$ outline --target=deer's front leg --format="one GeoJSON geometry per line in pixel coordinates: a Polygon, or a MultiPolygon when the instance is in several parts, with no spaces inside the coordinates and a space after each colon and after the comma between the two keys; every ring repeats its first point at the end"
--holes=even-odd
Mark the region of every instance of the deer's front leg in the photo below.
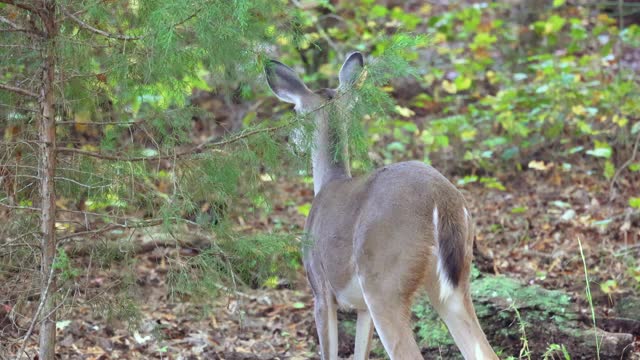
{"type": "Polygon", "coordinates": [[[316,325],[321,351],[321,356],[323,360],[338,360],[338,341],[337,306],[334,300],[326,298],[329,296],[316,296],[315,299],[314,312],[316,325]]]}

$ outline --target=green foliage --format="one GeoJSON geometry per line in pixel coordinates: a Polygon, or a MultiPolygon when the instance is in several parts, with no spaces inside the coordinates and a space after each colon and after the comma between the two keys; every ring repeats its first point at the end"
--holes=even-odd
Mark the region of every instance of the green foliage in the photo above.
{"type": "Polygon", "coordinates": [[[81,273],[79,268],[74,267],[71,260],[64,249],[60,248],[59,247],[57,255],[53,264],[53,269],[59,271],[59,279],[63,281],[71,280],[79,276],[81,273]]]}
{"type": "MultiPolygon", "coordinates": [[[[424,147],[425,161],[430,162],[428,154],[432,152],[451,151],[466,162],[465,167],[482,168],[492,172],[504,167],[522,168],[519,162],[544,148],[552,148],[557,158],[568,164],[582,154],[591,155],[605,178],[611,178],[615,172],[613,139],[629,143],[629,134],[637,132],[638,125],[631,120],[638,111],[637,104],[626,100],[638,95],[640,88],[631,75],[617,69],[616,63],[620,55],[616,51],[622,44],[631,44],[639,38],[637,28],[633,26],[620,31],[613,20],[605,15],[591,17],[585,8],[567,6],[563,1],[557,1],[550,7],[536,14],[537,19],[525,31],[521,25],[504,16],[508,10],[505,5],[497,3],[458,7],[448,12],[433,14],[429,4],[413,11],[419,17],[414,21],[400,15],[404,11],[399,8],[387,8],[370,0],[340,5],[335,11],[352,14],[348,21],[330,26],[325,29],[311,28],[305,36],[317,40],[326,37],[347,49],[353,48],[377,55],[383,54],[388,46],[387,33],[396,29],[407,30],[422,29],[432,41],[432,56],[416,70],[422,90],[407,105],[395,108],[402,119],[392,117],[382,126],[376,125],[377,117],[367,121],[371,145],[380,150],[384,163],[403,159],[408,145],[424,147]],[[389,125],[403,122],[425,112],[428,121],[419,129],[391,129],[389,125]],[[584,152],[585,143],[593,144],[584,152]]],[[[320,67],[311,80],[321,83],[336,71],[320,67]]],[[[302,51],[308,59],[315,54],[313,47],[303,47],[302,51]]],[[[418,45],[405,59],[415,59],[422,45],[418,45]]],[[[321,21],[323,16],[305,14],[309,19],[321,21]]],[[[404,91],[386,86],[385,91],[404,91]]],[[[392,74],[396,77],[408,74],[392,74]]]]}
{"type": "Polygon", "coordinates": [[[242,285],[256,286],[264,286],[268,282],[273,281],[273,277],[283,276],[300,267],[299,249],[292,235],[261,234],[252,236],[236,237],[215,241],[210,249],[192,258],[176,261],[169,276],[169,283],[175,295],[188,296],[195,300],[201,300],[206,299],[222,290],[226,290],[228,282],[234,287],[242,285]]]}
{"type": "MultiPolygon", "coordinates": [[[[348,149],[351,161],[366,169],[369,164],[369,144],[364,127],[363,119],[376,119],[379,123],[387,120],[389,115],[397,109],[394,99],[383,88],[391,79],[416,75],[416,68],[410,64],[409,54],[428,43],[424,36],[415,36],[401,33],[387,38],[381,39],[379,56],[372,59],[371,63],[365,64],[365,68],[352,88],[344,90],[344,93],[322,108],[328,112],[330,125],[339,135],[333,145],[335,158],[343,155],[342,149],[348,149]]],[[[294,136],[299,136],[306,145],[306,154],[310,153],[314,128],[313,123],[313,116],[307,115],[299,117],[298,122],[304,125],[295,129],[299,132],[294,136]]]]}
{"type": "Polygon", "coordinates": [[[555,344],[555,343],[549,345],[547,351],[543,354],[543,358],[544,360],[549,359],[554,359],[557,357],[554,355],[558,353],[562,355],[562,359],[567,360],[571,360],[571,357],[568,351],[564,345],[560,344],[555,344]]]}

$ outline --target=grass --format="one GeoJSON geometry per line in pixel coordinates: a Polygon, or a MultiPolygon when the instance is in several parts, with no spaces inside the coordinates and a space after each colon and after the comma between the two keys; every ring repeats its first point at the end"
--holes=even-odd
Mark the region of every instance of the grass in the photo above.
{"type": "Polygon", "coordinates": [[[598,340],[598,330],[597,330],[595,313],[591,291],[586,261],[580,237],[578,237],[578,241],[580,253],[583,265],[585,277],[586,285],[586,293],[587,299],[589,303],[593,325],[595,339],[596,345],[596,352],[597,350],[596,356],[597,360],[600,360],[600,343],[598,340]]]}

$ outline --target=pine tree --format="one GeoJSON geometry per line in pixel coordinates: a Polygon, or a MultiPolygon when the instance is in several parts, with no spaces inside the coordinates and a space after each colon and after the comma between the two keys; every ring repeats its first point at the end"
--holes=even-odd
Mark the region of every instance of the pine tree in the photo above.
{"type": "MultiPolygon", "coordinates": [[[[258,191],[254,185],[262,165],[277,170],[283,157],[292,154],[276,140],[294,128],[301,128],[308,141],[313,128],[305,118],[290,118],[249,123],[243,131],[196,144],[189,135],[192,117],[202,111],[188,104],[188,95],[194,87],[240,88],[245,96],[254,96],[260,85],[263,64],[273,44],[286,42],[294,47],[301,39],[298,12],[286,8],[286,3],[271,0],[195,1],[162,0],[99,2],[88,3],[78,0],[0,0],[0,16],[3,38],[0,48],[0,110],[5,134],[0,153],[0,208],[11,219],[0,228],[6,246],[39,243],[40,252],[22,251],[2,252],[27,264],[40,259],[40,272],[33,280],[40,291],[39,303],[17,357],[24,355],[24,344],[39,325],[40,359],[54,359],[56,311],[61,300],[59,291],[69,264],[63,245],[116,230],[191,224],[215,233],[216,243],[202,255],[179,266],[173,276],[178,290],[197,294],[205,289],[216,290],[217,281],[237,271],[263,280],[274,271],[270,253],[291,253],[291,235],[265,234],[255,237],[236,237],[224,217],[224,209],[243,191],[258,191]],[[199,205],[204,201],[222,205],[204,213],[199,205]],[[151,185],[156,180],[170,185],[163,192],[151,185]]],[[[337,147],[346,146],[366,160],[366,140],[360,123],[364,115],[378,113],[381,117],[394,103],[379,87],[391,78],[411,73],[403,52],[425,41],[401,34],[389,39],[387,50],[367,70],[366,82],[358,90],[358,100],[348,111],[335,107],[349,126],[337,147]]]]}

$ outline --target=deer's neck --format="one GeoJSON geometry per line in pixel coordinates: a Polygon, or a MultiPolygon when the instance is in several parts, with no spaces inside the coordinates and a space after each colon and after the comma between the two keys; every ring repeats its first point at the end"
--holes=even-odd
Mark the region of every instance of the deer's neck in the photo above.
{"type": "Polygon", "coordinates": [[[338,149],[339,153],[335,151],[340,136],[346,136],[341,131],[330,126],[328,121],[322,121],[317,127],[315,131],[315,144],[312,154],[312,160],[314,187],[314,192],[317,196],[322,187],[332,180],[351,177],[349,162],[348,151],[346,147],[338,149]]]}

